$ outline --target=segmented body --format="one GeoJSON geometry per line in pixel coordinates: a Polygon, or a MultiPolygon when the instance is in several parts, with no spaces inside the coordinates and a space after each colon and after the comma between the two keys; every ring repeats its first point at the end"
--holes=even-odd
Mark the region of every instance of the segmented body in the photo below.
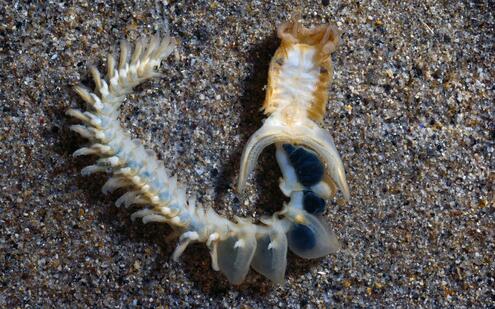
{"type": "MultiPolygon", "coordinates": [[[[284,150],[278,144],[277,157],[284,176],[281,187],[285,194],[291,197],[290,203],[272,217],[262,219],[262,224],[255,225],[251,221],[239,218],[234,222],[220,216],[213,209],[206,209],[187,196],[185,188],[166,170],[164,163],[158,160],[153,152],[148,150],[138,141],[132,140],[119,123],[118,116],[119,108],[125,97],[136,86],[147,79],[157,76],[161,61],[173,51],[175,41],[167,36],[162,39],[155,37],[148,41],[144,39],[138,41],[131,56],[129,43],[121,42],[118,65],[112,55],[108,56],[107,75],[104,80],[96,68],[90,69],[96,87],[93,92],[81,86],[76,86],[75,90],[90,107],[91,111],[68,110],[68,114],[81,120],[85,124],[70,126],[73,130],[90,140],[90,145],[75,151],[74,156],[93,154],[101,158],[94,164],[83,169],[81,174],[86,175],[96,172],[107,172],[113,175],[101,189],[104,193],[125,187],[132,189],[116,201],[116,206],[137,204],[141,209],[132,214],[132,219],[141,218],[144,223],[153,222],[167,223],[182,233],[172,257],[177,260],[191,242],[205,242],[210,251],[213,268],[225,274],[232,284],[242,283],[251,266],[274,282],[281,283],[285,275],[287,247],[302,257],[311,258],[325,255],[337,248],[338,244],[333,234],[317,216],[324,210],[324,197],[329,197],[329,188],[322,171],[323,165],[313,153],[286,145],[284,150]]],[[[288,91],[282,91],[278,96],[278,105],[283,107],[288,91]]],[[[302,92],[295,90],[293,94],[297,96],[302,92]]]]}
{"type": "MultiPolygon", "coordinates": [[[[267,94],[263,106],[263,110],[268,117],[264,121],[263,126],[252,135],[244,149],[241,161],[238,191],[242,192],[248,176],[255,166],[258,158],[263,149],[272,143],[283,143],[300,145],[312,150],[316,153],[326,166],[326,177],[324,183],[327,192],[322,194],[328,198],[336,186],[340,188],[345,198],[349,199],[349,190],[346,182],[344,167],[330,134],[319,126],[319,122],[323,119],[328,96],[328,89],[333,70],[330,54],[336,49],[339,39],[339,31],[331,25],[324,25],[311,29],[307,29],[297,21],[281,25],[278,30],[278,35],[282,42],[271,61],[269,73],[267,94]]],[[[283,193],[290,188],[285,188],[283,193]]]]}

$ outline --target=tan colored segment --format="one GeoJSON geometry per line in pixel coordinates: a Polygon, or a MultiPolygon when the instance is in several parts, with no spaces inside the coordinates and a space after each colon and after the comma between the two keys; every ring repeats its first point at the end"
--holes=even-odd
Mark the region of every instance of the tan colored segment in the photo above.
{"type": "Polygon", "coordinates": [[[276,103],[272,99],[272,95],[276,90],[274,88],[279,77],[282,65],[287,58],[287,50],[294,45],[317,47],[317,52],[314,61],[320,68],[320,75],[318,83],[314,93],[314,99],[310,106],[308,113],[310,119],[318,122],[323,119],[326,109],[326,105],[328,98],[328,89],[332,79],[333,71],[333,67],[330,55],[335,51],[338,45],[340,34],[339,30],[333,25],[323,25],[310,29],[307,28],[297,21],[282,24],[278,29],[278,36],[282,41],[280,46],[275,53],[270,64],[268,79],[268,85],[265,100],[262,108],[265,114],[269,115],[277,109],[276,103]]]}

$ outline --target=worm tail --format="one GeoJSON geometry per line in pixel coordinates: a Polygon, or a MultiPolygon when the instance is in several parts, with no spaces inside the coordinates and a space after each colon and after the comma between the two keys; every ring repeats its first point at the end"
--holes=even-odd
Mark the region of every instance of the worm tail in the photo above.
{"type": "Polygon", "coordinates": [[[306,146],[312,149],[323,159],[327,166],[327,172],[343,193],[344,197],[348,200],[350,196],[348,186],[345,177],[345,173],[343,164],[334,144],[333,139],[328,132],[320,128],[314,123],[310,122],[309,125],[288,126],[271,118],[267,118],[264,123],[263,126],[252,135],[245,146],[241,159],[240,172],[237,189],[242,194],[248,177],[255,167],[259,156],[266,147],[277,142],[282,143],[291,143],[306,146]]]}
{"type": "Polygon", "coordinates": [[[174,40],[168,36],[162,39],[156,36],[149,40],[145,38],[139,40],[131,54],[130,44],[126,41],[121,41],[120,48],[120,54],[118,62],[111,53],[108,57],[106,79],[102,78],[99,71],[94,67],[89,68],[96,88],[92,91],[78,84],[74,89],[89,107],[91,111],[82,111],[74,109],[68,109],[67,114],[82,121],[85,125],[75,125],[70,128],[90,140],[90,146],[81,148],[75,152],[73,156],[88,155],[97,155],[101,158],[94,164],[83,169],[82,174],[87,175],[97,172],[110,172],[114,175],[103,186],[102,191],[106,193],[122,187],[133,187],[134,191],[126,193],[116,201],[117,206],[123,204],[127,206],[132,204],[149,205],[150,208],[143,209],[133,214],[132,219],[142,218],[143,222],[164,222],[181,227],[188,224],[182,221],[180,216],[187,204],[185,189],[167,172],[162,161],[158,160],[153,152],[147,149],[137,140],[132,140],[130,136],[121,126],[118,119],[119,108],[126,95],[130,93],[135,86],[149,79],[159,75],[158,71],[161,61],[169,55],[174,49],[174,40]]]}

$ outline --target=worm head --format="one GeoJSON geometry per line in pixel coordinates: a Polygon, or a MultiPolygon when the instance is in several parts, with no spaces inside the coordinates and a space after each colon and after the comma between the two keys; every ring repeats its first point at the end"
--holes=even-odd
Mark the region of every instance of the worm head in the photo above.
{"type": "Polygon", "coordinates": [[[278,26],[277,34],[282,43],[275,53],[270,64],[266,96],[262,108],[267,115],[282,110],[293,101],[297,101],[309,118],[318,122],[323,119],[328,99],[328,88],[333,76],[333,67],[331,55],[337,48],[340,38],[340,32],[334,25],[328,24],[309,29],[296,20],[278,26]],[[298,97],[292,101],[291,97],[298,97]]]}

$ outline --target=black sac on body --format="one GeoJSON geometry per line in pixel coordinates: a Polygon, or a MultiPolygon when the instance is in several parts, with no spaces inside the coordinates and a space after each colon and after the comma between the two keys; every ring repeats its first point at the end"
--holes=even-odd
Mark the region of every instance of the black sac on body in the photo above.
{"type": "Polygon", "coordinates": [[[298,180],[302,185],[306,187],[310,187],[318,183],[322,180],[324,173],[324,166],[319,159],[316,154],[308,150],[303,147],[296,147],[287,143],[282,146],[288,155],[290,163],[295,169],[298,180]]]}
{"type": "Polygon", "coordinates": [[[310,187],[319,183],[323,179],[324,171],[324,166],[317,156],[317,155],[303,147],[294,146],[290,144],[284,144],[283,149],[287,154],[291,164],[295,170],[298,181],[306,188],[303,192],[304,195],[303,202],[304,209],[309,213],[315,215],[319,215],[323,213],[325,208],[325,200],[320,197],[313,192],[310,187]]]}

